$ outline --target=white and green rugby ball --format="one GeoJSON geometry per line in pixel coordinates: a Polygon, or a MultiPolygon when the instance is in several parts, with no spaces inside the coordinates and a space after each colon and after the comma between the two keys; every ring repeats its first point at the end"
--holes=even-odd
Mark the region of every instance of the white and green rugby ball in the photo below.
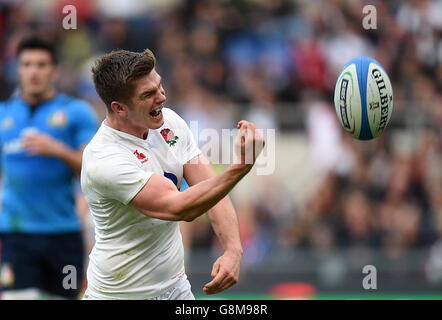
{"type": "Polygon", "coordinates": [[[391,83],[387,73],[381,65],[374,59],[367,57],[359,57],[352,60],[344,66],[338,77],[335,88],[334,101],[335,109],[338,119],[345,131],[355,138],[361,140],[369,140],[374,138],[381,134],[389,122],[392,114],[393,106],[393,91],[391,83]]]}

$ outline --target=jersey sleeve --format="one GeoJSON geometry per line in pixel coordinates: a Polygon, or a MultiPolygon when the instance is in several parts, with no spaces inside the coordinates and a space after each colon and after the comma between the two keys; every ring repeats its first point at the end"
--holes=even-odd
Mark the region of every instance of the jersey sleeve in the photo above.
{"type": "Polygon", "coordinates": [[[103,197],[109,199],[114,199],[126,205],[132,200],[148,181],[153,174],[153,172],[145,171],[125,155],[117,154],[112,154],[112,155],[94,162],[91,166],[88,166],[87,172],[88,186],[103,197]]]}
{"type": "Polygon", "coordinates": [[[181,135],[182,135],[183,143],[179,145],[181,146],[180,159],[183,165],[200,154],[201,154],[201,150],[200,150],[190,129],[185,120],[180,117],[177,113],[172,110],[170,110],[174,116],[177,126],[178,131],[176,132],[181,135]]]}
{"type": "Polygon", "coordinates": [[[91,106],[87,103],[81,100],[77,100],[73,103],[71,112],[73,120],[72,119],[73,133],[73,138],[74,148],[79,148],[83,145],[88,143],[92,138],[96,132],[98,128],[98,122],[97,117],[91,106]]]}

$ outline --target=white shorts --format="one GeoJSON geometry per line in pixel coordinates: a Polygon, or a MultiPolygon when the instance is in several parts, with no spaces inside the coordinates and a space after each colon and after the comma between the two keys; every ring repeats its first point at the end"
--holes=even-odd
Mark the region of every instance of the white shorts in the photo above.
{"type": "Polygon", "coordinates": [[[175,286],[171,288],[162,294],[156,297],[147,299],[145,300],[195,300],[194,296],[191,291],[191,287],[190,283],[187,278],[188,277],[184,274],[175,286]]]}
{"type": "MultiPolygon", "coordinates": [[[[143,300],[195,300],[195,298],[191,291],[191,287],[190,283],[187,278],[186,274],[183,274],[178,282],[172,287],[163,293],[155,297],[151,298],[144,299],[141,297],[138,299],[143,300]]],[[[83,296],[82,300],[101,300],[96,297],[95,298],[88,288],[83,296]]]]}

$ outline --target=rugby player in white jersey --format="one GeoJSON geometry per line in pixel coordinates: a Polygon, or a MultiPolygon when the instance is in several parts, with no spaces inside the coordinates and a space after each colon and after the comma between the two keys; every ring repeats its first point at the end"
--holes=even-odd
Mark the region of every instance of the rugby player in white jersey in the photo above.
{"type": "Polygon", "coordinates": [[[199,150],[185,121],[170,109],[162,107],[166,99],[160,76],[155,69],[155,56],[148,50],[138,53],[121,50],[106,55],[97,61],[92,71],[95,88],[107,107],[107,117],[83,153],[81,185],[93,217],[96,233],[96,243],[91,253],[87,273],[88,287],[82,299],[194,299],[184,268],[184,252],[178,221],[190,221],[207,212],[213,228],[223,247],[225,253],[214,262],[211,274],[213,279],[202,288],[206,294],[214,294],[227,289],[238,281],[242,252],[237,215],[227,194],[251,169],[264,144],[263,138],[256,132],[253,123],[245,121],[238,122],[239,133],[235,145],[242,161],[237,161],[218,176],[199,150]],[[178,192],[183,176],[191,187],[182,192],[178,192]],[[251,162],[245,158],[251,155],[251,162]]]}

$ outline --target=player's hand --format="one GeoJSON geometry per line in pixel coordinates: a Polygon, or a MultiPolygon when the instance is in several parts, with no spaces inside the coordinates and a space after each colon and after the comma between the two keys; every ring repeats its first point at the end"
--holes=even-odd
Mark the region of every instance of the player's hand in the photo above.
{"type": "Polygon", "coordinates": [[[211,276],[213,280],[205,285],[203,291],[207,294],[215,294],[224,291],[232,286],[237,283],[239,277],[240,267],[242,256],[241,254],[226,251],[223,255],[216,260],[214,264],[212,269],[211,276]]]}
{"type": "Polygon", "coordinates": [[[41,133],[33,133],[35,134],[30,134],[23,137],[22,146],[25,150],[27,150],[30,155],[39,155],[52,156],[57,157],[63,152],[64,146],[61,142],[53,138],[47,134],[41,133]]]}
{"type": "Polygon", "coordinates": [[[235,152],[236,156],[235,163],[239,163],[252,167],[265,145],[265,141],[261,134],[256,130],[256,126],[251,122],[242,120],[236,125],[239,130],[237,137],[235,141],[235,152]]]}

